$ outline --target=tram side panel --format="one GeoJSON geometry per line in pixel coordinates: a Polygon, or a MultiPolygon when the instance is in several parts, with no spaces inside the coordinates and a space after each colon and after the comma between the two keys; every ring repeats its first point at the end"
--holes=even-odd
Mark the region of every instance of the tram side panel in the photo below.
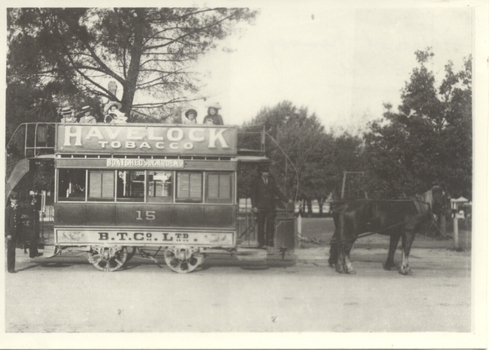
{"type": "Polygon", "coordinates": [[[152,204],[86,203],[64,203],[55,205],[56,215],[56,242],[60,245],[113,244],[130,246],[139,245],[151,245],[182,244],[230,247],[235,245],[236,225],[236,215],[237,209],[235,205],[210,205],[152,204]]]}

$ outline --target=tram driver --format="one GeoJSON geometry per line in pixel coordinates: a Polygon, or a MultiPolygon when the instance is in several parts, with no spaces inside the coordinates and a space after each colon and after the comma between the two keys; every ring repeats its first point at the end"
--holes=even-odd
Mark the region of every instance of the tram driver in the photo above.
{"type": "Polygon", "coordinates": [[[292,203],[292,200],[288,200],[277,187],[275,179],[269,172],[269,168],[268,164],[261,164],[259,167],[260,176],[255,179],[252,189],[251,196],[253,211],[256,214],[258,226],[258,245],[260,249],[266,246],[273,246],[273,239],[275,227],[276,208],[275,197],[279,197],[282,201],[292,203]]]}

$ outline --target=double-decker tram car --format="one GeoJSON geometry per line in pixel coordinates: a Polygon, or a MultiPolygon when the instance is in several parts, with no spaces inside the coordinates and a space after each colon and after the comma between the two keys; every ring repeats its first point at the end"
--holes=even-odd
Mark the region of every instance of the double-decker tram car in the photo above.
{"type": "MultiPolygon", "coordinates": [[[[58,253],[67,249],[85,251],[91,264],[101,271],[117,271],[137,252],[155,252],[161,255],[170,269],[179,273],[191,272],[202,264],[205,256],[217,252],[236,253],[241,233],[247,231],[254,222],[240,215],[239,202],[237,195],[237,178],[238,164],[247,158],[238,155],[238,128],[234,126],[148,124],[65,124],[58,123],[48,125],[55,128],[53,151],[43,157],[54,159],[54,226],[52,243],[58,253]]],[[[253,157],[263,161],[266,157],[253,157]]],[[[248,210],[244,215],[251,215],[248,210]]]]}

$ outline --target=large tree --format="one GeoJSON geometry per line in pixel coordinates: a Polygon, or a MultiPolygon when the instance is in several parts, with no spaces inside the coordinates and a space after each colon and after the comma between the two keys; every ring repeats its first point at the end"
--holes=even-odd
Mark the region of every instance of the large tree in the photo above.
{"type": "Polygon", "coordinates": [[[54,81],[63,81],[88,96],[120,101],[124,112],[130,115],[148,116],[160,114],[168,107],[187,100],[197,89],[196,78],[191,71],[191,63],[216,46],[218,42],[233,32],[239,22],[252,20],[257,12],[244,8],[180,8],[17,8],[8,10],[8,78],[10,83],[33,82],[38,86],[54,81]],[[108,81],[115,81],[122,91],[120,100],[108,86],[108,81]]]}
{"type": "MultiPolygon", "coordinates": [[[[314,114],[310,115],[306,107],[298,108],[288,101],[284,101],[271,108],[265,107],[249,123],[245,123],[243,129],[249,132],[264,130],[266,132],[265,143],[266,155],[272,160],[272,172],[275,176],[279,187],[291,198],[304,200],[311,212],[311,201],[316,199],[321,203],[333,190],[338,177],[337,170],[337,165],[333,159],[336,151],[333,137],[325,131],[319,120],[314,114]]],[[[252,135],[247,140],[243,139],[240,143],[240,148],[259,148],[261,139],[252,135]]]]}
{"type": "Polygon", "coordinates": [[[385,198],[408,196],[425,191],[435,183],[445,185],[450,193],[455,196],[461,195],[471,198],[472,171],[472,128],[471,95],[471,56],[465,60],[463,69],[458,72],[453,72],[453,65],[450,61],[445,67],[445,76],[437,88],[435,74],[428,68],[428,64],[434,55],[430,48],[415,53],[419,66],[413,69],[410,79],[401,92],[401,103],[397,112],[392,109],[392,105],[386,104],[384,118],[371,123],[369,132],[365,135],[366,148],[365,153],[365,163],[369,171],[369,192],[385,198]]]}

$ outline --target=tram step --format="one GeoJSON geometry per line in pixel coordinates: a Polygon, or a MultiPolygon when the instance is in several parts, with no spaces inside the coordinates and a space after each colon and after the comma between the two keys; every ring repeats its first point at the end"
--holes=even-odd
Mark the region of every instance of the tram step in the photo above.
{"type": "Polygon", "coordinates": [[[236,253],[236,258],[241,261],[265,261],[267,258],[267,251],[262,249],[256,249],[248,248],[250,249],[242,248],[238,248],[237,252],[236,253]]]}
{"type": "Polygon", "coordinates": [[[45,258],[50,258],[54,256],[55,256],[56,252],[56,246],[54,245],[44,245],[43,253],[42,257],[45,258]]]}

